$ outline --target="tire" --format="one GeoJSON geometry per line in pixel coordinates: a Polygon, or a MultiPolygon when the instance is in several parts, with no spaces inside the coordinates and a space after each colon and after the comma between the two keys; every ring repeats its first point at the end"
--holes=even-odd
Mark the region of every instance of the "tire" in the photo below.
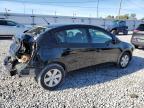
{"type": "Polygon", "coordinates": [[[57,64],[51,64],[47,66],[39,73],[40,74],[36,77],[37,79],[37,81],[41,88],[42,87],[44,89],[49,90],[53,90],[57,88],[59,87],[57,86],[61,86],[60,85],[63,81],[65,77],[65,71],[63,67],[61,65],[57,64]]]}
{"type": "Polygon", "coordinates": [[[139,46],[135,45],[134,45],[136,49],[137,48],[138,50],[139,46]]]}
{"type": "Polygon", "coordinates": [[[112,30],[111,33],[115,35],[119,34],[118,33],[117,30],[112,30]]]}
{"type": "Polygon", "coordinates": [[[131,55],[127,52],[124,52],[120,58],[119,63],[118,61],[118,66],[121,68],[126,68],[128,65],[131,59],[131,55]]]}

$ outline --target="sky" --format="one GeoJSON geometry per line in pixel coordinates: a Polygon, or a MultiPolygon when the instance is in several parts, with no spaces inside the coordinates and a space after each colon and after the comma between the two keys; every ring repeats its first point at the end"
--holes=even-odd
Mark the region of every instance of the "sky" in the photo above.
{"type": "MultiPolygon", "coordinates": [[[[98,0],[58,0],[0,0],[0,12],[5,12],[6,10],[10,10],[7,12],[12,13],[20,13],[31,14],[33,11],[33,14],[37,14],[52,15],[72,16],[83,17],[97,17],[97,4],[98,0]]],[[[127,14],[136,13],[138,19],[140,19],[144,17],[143,11],[144,9],[144,0],[122,0],[121,14],[122,15],[127,14]]],[[[121,0],[99,0],[99,11],[98,17],[105,17],[109,15],[117,16],[118,14],[120,2],[121,0]]]]}

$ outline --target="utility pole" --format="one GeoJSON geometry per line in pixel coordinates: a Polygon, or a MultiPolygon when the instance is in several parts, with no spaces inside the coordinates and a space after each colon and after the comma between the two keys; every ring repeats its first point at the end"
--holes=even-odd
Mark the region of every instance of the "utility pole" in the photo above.
{"type": "Polygon", "coordinates": [[[23,3],[24,9],[24,15],[25,13],[25,3],[23,3]]]}
{"type": "Polygon", "coordinates": [[[76,14],[77,13],[73,12],[73,18],[72,19],[74,24],[76,18],[76,14]]]}
{"type": "Polygon", "coordinates": [[[73,17],[76,17],[76,12],[73,12],[73,17]]]}
{"type": "Polygon", "coordinates": [[[120,0],[120,3],[118,15],[118,19],[120,19],[121,10],[122,2],[124,0],[120,0]]]}
{"type": "Polygon", "coordinates": [[[57,15],[57,11],[55,10],[54,15],[53,19],[54,17],[54,22],[57,23],[57,17],[58,19],[57,15]]]}
{"type": "Polygon", "coordinates": [[[9,17],[8,12],[9,11],[11,11],[9,9],[5,8],[5,15],[8,20],[8,15],[9,17]]]}
{"type": "Polygon", "coordinates": [[[32,16],[33,14],[33,8],[32,10],[32,16]]]}
{"type": "Polygon", "coordinates": [[[99,16],[99,0],[97,0],[97,19],[99,16]]]}
{"type": "Polygon", "coordinates": [[[7,8],[5,8],[5,15],[7,19],[8,17],[7,8]]]}
{"type": "Polygon", "coordinates": [[[55,11],[55,16],[57,16],[57,11],[55,11]]]}
{"type": "Polygon", "coordinates": [[[31,15],[32,19],[32,26],[36,25],[35,24],[34,17],[34,13],[32,8],[32,17],[31,15]]]}

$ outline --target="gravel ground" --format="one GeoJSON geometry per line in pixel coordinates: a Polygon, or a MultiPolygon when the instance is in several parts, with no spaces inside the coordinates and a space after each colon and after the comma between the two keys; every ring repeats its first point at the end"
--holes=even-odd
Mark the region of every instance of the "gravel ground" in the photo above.
{"type": "MultiPolygon", "coordinates": [[[[69,73],[66,78],[65,83],[58,90],[54,91],[46,91],[39,87],[32,77],[27,77],[19,78],[16,76],[11,77],[7,76],[2,64],[3,59],[7,52],[9,46],[11,42],[10,40],[0,40],[0,64],[1,62],[0,69],[0,108],[57,108],[55,107],[62,108],[71,108],[71,107],[75,108],[79,107],[94,108],[144,108],[144,51],[141,49],[136,49],[134,52],[134,56],[132,61],[129,66],[125,69],[119,69],[112,65],[105,65],[92,67],[84,69],[69,73]]],[[[125,36],[120,35],[119,38],[125,41],[129,42],[131,35],[125,36]]]]}

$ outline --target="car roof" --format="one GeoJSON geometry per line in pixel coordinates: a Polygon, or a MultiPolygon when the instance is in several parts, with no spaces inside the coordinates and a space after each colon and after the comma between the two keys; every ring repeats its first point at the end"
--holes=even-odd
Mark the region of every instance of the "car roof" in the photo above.
{"type": "Polygon", "coordinates": [[[139,26],[142,25],[144,25],[144,23],[140,23],[142,24],[139,24],[139,26]]]}
{"type": "Polygon", "coordinates": [[[100,28],[100,27],[92,25],[84,24],[50,24],[52,25],[48,25],[48,28],[54,29],[57,28],[61,28],[74,27],[93,27],[100,28]]]}
{"type": "Polygon", "coordinates": [[[0,21],[11,21],[15,22],[15,21],[7,19],[0,19],[0,21]]]}

